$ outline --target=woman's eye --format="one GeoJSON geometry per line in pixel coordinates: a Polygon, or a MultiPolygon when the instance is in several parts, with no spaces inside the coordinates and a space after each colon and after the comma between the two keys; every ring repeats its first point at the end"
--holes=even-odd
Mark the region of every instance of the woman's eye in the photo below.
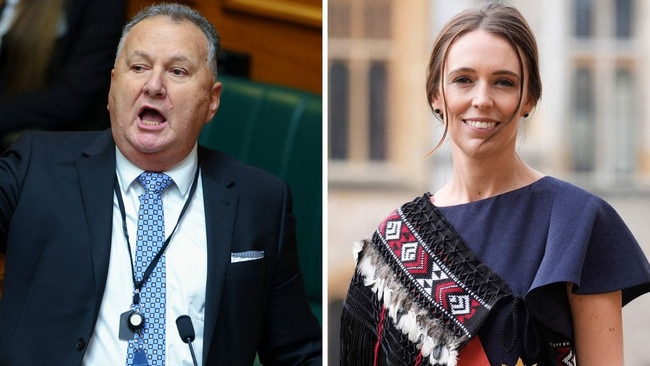
{"type": "Polygon", "coordinates": [[[515,86],[515,83],[510,80],[506,79],[500,79],[496,81],[497,85],[506,86],[510,87],[511,86],[515,86]]]}
{"type": "Polygon", "coordinates": [[[458,77],[453,80],[454,83],[470,83],[472,80],[470,78],[466,77],[458,77]]]}

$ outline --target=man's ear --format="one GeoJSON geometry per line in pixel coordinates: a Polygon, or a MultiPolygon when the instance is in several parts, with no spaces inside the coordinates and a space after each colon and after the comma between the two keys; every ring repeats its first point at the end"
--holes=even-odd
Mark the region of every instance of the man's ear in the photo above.
{"type": "Polygon", "coordinates": [[[222,88],[222,82],[215,82],[212,87],[210,93],[210,100],[208,117],[205,123],[207,124],[213,118],[219,107],[222,88]]]}
{"type": "Polygon", "coordinates": [[[109,88],[107,104],[106,108],[110,113],[110,102],[112,98],[112,88],[113,82],[115,75],[115,70],[114,67],[111,71],[111,79],[109,88]]]}

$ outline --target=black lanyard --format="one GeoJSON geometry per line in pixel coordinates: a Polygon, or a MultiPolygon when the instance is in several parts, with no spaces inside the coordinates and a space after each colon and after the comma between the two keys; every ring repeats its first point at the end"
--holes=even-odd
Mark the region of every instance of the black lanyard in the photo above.
{"type": "Polygon", "coordinates": [[[114,190],[117,197],[122,219],[122,226],[128,248],[132,273],[132,277],[134,288],[133,305],[137,305],[140,301],[139,294],[142,287],[151,274],[169,244],[171,239],[187,209],[196,189],[198,180],[199,168],[197,167],[189,194],[180,213],[178,220],[172,231],[165,241],[163,245],[146,268],[141,280],[139,282],[136,278],[130,242],[128,233],[125,208],[121,193],[121,191],[117,177],[115,180],[114,190]]]}

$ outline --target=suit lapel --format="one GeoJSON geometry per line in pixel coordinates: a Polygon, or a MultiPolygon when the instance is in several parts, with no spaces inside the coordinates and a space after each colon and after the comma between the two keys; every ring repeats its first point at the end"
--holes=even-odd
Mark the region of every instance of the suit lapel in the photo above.
{"type": "MultiPolygon", "coordinates": [[[[237,195],[229,188],[234,184],[219,154],[199,147],[199,164],[201,168],[208,252],[205,309],[203,360],[205,360],[212,344],[227,271],[230,263],[230,256],[237,202],[237,195]]],[[[77,162],[79,181],[88,226],[94,271],[96,298],[96,317],[100,306],[108,271],[112,235],[113,191],[115,179],[115,146],[109,130],[100,135],[84,152],[84,157],[77,162]]]]}
{"type": "Polygon", "coordinates": [[[227,174],[227,170],[223,165],[223,159],[219,159],[219,153],[212,152],[199,148],[199,154],[203,191],[203,196],[205,207],[205,217],[208,252],[205,313],[203,349],[203,357],[204,363],[216,332],[215,328],[223,291],[227,270],[229,266],[235,216],[237,204],[237,195],[229,188],[233,183],[227,174]]]}
{"type": "Polygon", "coordinates": [[[89,232],[94,272],[96,298],[96,310],[95,317],[97,316],[106,282],[109,262],[112,233],[113,189],[115,178],[115,147],[109,129],[100,135],[84,152],[84,156],[77,162],[80,188],[89,232]]]}

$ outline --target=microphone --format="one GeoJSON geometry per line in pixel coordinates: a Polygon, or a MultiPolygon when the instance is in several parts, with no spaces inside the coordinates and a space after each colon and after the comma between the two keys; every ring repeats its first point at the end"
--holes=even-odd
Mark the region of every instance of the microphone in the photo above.
{"type": "Polygon", "coordinates": [[[195,333],[191,319],[188,315],[182,315],[177,318],[176,322],[179,334],[184,343],[188,344],[191,354],[194,366],[198,366],[198,365],[192,345],[192,343],[195,338],[195,333]]]}

